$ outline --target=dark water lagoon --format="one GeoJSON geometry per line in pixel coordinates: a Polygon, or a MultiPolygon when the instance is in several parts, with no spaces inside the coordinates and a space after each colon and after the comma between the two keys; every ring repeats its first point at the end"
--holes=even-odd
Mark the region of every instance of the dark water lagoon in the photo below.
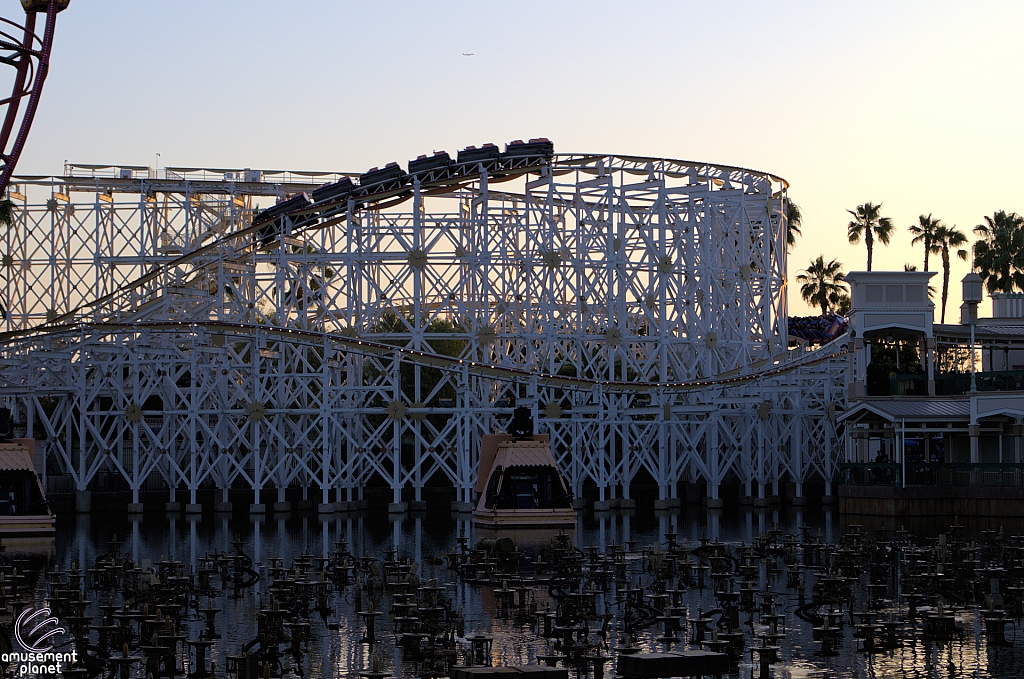
{"type": "Polygon", "coordinates": [[[469,553],[484,537],[467,516],[433,512],[392,516],[377,511],[323,516],[303,511],[257,519],[244,515],[166,516],[154,513],[135,520],[108,513],[60,516],[52,552],[24,562],[9,549],[20,570],[38,571],[26,582],[33,605],[48,603],[69,633],[58,637],[68,650],[77,623],[81,650],[87,634],[91,670],[140,678],[154,668],[200,677],[354,677],[377,666],[384,676],[414,677],[443,675],[443,667],[470,659],[495,665],[557,663],[574,676],[594,676],[592,656],[606,657],[604,676],[614,676],[624,646],[647,652],[701,648],[732,651],[737,659],[727,677],[761,677],[760,656],[772,656],[772,677],[1024,677],[1024,629],[1018,635],[1024,541],[985,527],[921,527],[921,534],[842,525],[832,511],[754,510],[721,513],[690,507],[671,513],[619,511],[581,516],[575,530],[565,537],[535,532],[518,538],[520,556],[507,551],[508,543],[484,543],[490,550],[469,553]],[[985,633],[987,617],[1004,619],[1005,643],[985,633]],[[218,639],[205,639],[211,614],[218,639]],[[772,654],[751,648],[778,645],[772,654]],[[162,648],[174,648],[173,662],[162,648]]]}

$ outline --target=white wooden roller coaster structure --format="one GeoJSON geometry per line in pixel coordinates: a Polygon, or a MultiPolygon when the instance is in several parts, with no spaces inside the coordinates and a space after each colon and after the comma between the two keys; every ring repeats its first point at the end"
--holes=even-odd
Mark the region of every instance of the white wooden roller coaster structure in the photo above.
{"type": "Polygon", "coordinates": [[[591,479],[603,500],[628,497],[635,478],[658,484],[660,500],[678,498],[681,483],[701,481],[714,502],[723,483],[736,480],[757,498],[779,493],[779,483],[831,482],[840,448],[834,419],[845,406],[843,338],[814,351],[790,349],[786,329],[786,181],[761,171],[668,159],[596,154],[556,154],[545,139],[418,158],[405,170],[393,164],[364,174],[67,165],[63,176],[16,178],[10,188],[16,216],[2,243],[3,300],[7,315],[0,362],[0,390],[29,436],[44,438],[48,463],[81,492],[93,488],[100,473],[121,477],[132,493],[162,485],[195,501],[200,488],[252,488],[257,495],[294,486],[314,489],[323,503],[360,499],[367,484],[387,484],[397,503],[405,490],[418,501],[426,484],[450,485],[461,502],[472,502],[480,435],[504,429],[515,404],[532,408],[540,432],[550,433],[558,462],[577,495],[591,479]]]}

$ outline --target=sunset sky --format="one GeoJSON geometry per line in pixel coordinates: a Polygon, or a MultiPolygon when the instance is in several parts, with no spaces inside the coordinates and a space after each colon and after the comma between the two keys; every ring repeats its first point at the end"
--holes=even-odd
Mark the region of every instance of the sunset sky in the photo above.
{"type": "MultiPolygon", "coordinates": [[[[1024,30],[1024,2],[962,2],[427,2],[74,0],[59,18],[51,73],[19,173],[60,174],[63,162],[145,164],[175,165],[360,171],[441,148],[453,152],[468,145],[546,135],[561,152],[591,151],[660,156],[744,166],[770,171],[791,181],[791,197],[805,212],[804,236],[790,258],[790,278],[819,254],[842,261],[848,270],[865,268],[866,250],[846,243],[847,210],[866,201],[881,202],[898,227],[892,246],[875,250],[875,269],[901,269],[906,261],[922,266],[921,248],[911,248],[906,227],[928,212],[972,236],[971,229],[998,208],[1024,213],[1024,63],[1019,40],[1024,30]]],[[[954,261],[947,321],[958,319],[959,283],[969,264],[954,261]]],[[[807,306],[791,292],[792,313],[808,313],[807,306]]],[[[18,10],[16,0],[1,0],[4,15],[18,10]]]]}

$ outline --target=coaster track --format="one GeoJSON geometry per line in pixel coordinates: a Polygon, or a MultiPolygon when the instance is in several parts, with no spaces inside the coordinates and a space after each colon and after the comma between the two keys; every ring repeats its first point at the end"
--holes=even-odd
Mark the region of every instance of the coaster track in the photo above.
{"type": "Polygon", "coordinates": [[[322,501],[358,499],[367,483],[386,483],[398,502],[407,487],[417,500],[432,477],[455,487],[460,501],[471,501],[478,436],[503,426],[515,403],[532,406],[577,494],[590,479],[605,499],[627,497],[638,474],[656,482],[662,499],[677,498],[682,483],[702,481],[714,501],[721,483],[738,479],[755,496],[777,495],[780,482],[830,481],[837,453],[835,413],[843,408],[844,338],[810,355],[785,349],[785,181],[763,172],[675,160],[594,154],[554,154],[546,139],[419,158],[405,171],[393,164],[361,175],[168,168],[161,177],[142,167],[69,165],[64,177],[20,179],[18,221],[6,238],[8,325],[0,385],[27,428],[42,426],[52,469],[76,490],[88,490],[106,475],[135,492],[162,484],[194,494],[203,486],[267,489],[299,485],[318,489],[322,501]],[[280,201],[260,211],[254,201],[269,194],[280,201]]]}

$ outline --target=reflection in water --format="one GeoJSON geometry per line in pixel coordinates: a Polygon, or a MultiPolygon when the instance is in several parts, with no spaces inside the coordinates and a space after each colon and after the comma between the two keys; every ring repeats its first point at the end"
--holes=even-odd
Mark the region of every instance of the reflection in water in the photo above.
{"type": "MultiPolygon", "coordinates": [[[[436,556],[456,551],[459,535],[470,536],[470,544],[490,535],[474,528],[469,515],[417,514],[391,517],[379,512],[333,516],[297,513],[263,519],[219,514],[196,517],[147,515],[140,521],[103,514],[74,516],[58,520],[55,561],[65,570],[74,563],[90,568],[97,558],[115,546],[145,568],[164,560],[181,561],[194,572],[205,554],[231,551],[236,540],[259,567],[262,578],[243,597],[233,598],[228,591],[213,601],[222,610],[216,623],[224,638],[212,648],[209,656],[222,676],[227,654],[234,654],[256,635],[256,613],[268,603],[267,566],[276,558],[287,564],[302,554],[327,558],[344,541],[353,555],[382,558],[388,548],[418,563],[421,582],[434,577],[446,586],[444,594],[465,612],[467,636],[479,632],[494,635],[492,654],[495,664],[534,664],[547,647],[529,625],[497,618],[494,589],[461,582],[436,556]]],[[[770,573],[762,561],[758,578],[762,588],[769,586],[783,604],[786,623],[780,663],[773,667],[774,677],[840,676],[845,677],[977,677],[1024,676],[1024,640],[1006,647],[988,647],[976,607],[957,611],[964,633],[947,642],[927,642],[907,633],[903,647],[870,655],[859,652],[848,623],[836,657],[820,657],[808,624],[794,616],[798,594],[786,586],[785,574],[770,573]]],[[[602,552],[623,543],[638,551],[655,542],[665,545],[674,540],[692,548],[702,539],[747,545],[777,525],[785,535],[802,532],[830,543],[842,533],[832,510],[811,513],[800,508],[729,512],[688,509],[644,515],[626,511],[579,517],[573,536],[577,547],[595,546],[602,552]]],[[[308,647],[308,678],[347,676],[370,666],[371,651],[359,641],[364,632],[355,612],[368,604],[369,595],[351,588],[331,601],[335,611],[328,626],[312,615],[312,638],[308,647]]],[[[384,669],[402,676],[412,676],[411,666],[404,665],[386,616],[377,623],[384,669]]],[[[718,606],[710,587],[690,591],[686,602],[691,619],[718,606]]],[[[554,536],[529,532],[519,540],[525,553],[534,553],[554,536]]],[[[657,626],[644,631],[636,643],[646,650],[663,650],[657,626]]],[[[612,592],[598,597],[599,609],[617,612],[617,596],[612,592]]],[[[757,675],[748,651],[735,676],[757,675]]],[[[107,594],[89,593],[94,601],[88,613],[95,616],[107,594]]],[[[615,626],[607,639],[608,650],[621,644],[620,630],[615,626]]],[[[542,609],[552,602],[545,589],[538,588],[536,597],[542,609]]],[[[200,615],[188,623],[193,636],[204,627],[200,615]]],[[[938,526],[919,526],[931,535],[945,528],[938,526]]],[[[633,580],[639,581],[642,562],[637,560],[633,580]]],[[[388,610],[388,599],[377,602],[378,610],[388,610]]],[[[747,646],[751,645],[751,626],[747,626],[747,646]]],[[[670,647],[687,648],[685,640],[670,647]]],[[[614,674],[613,662],[605,670],[614,674]]]]}

